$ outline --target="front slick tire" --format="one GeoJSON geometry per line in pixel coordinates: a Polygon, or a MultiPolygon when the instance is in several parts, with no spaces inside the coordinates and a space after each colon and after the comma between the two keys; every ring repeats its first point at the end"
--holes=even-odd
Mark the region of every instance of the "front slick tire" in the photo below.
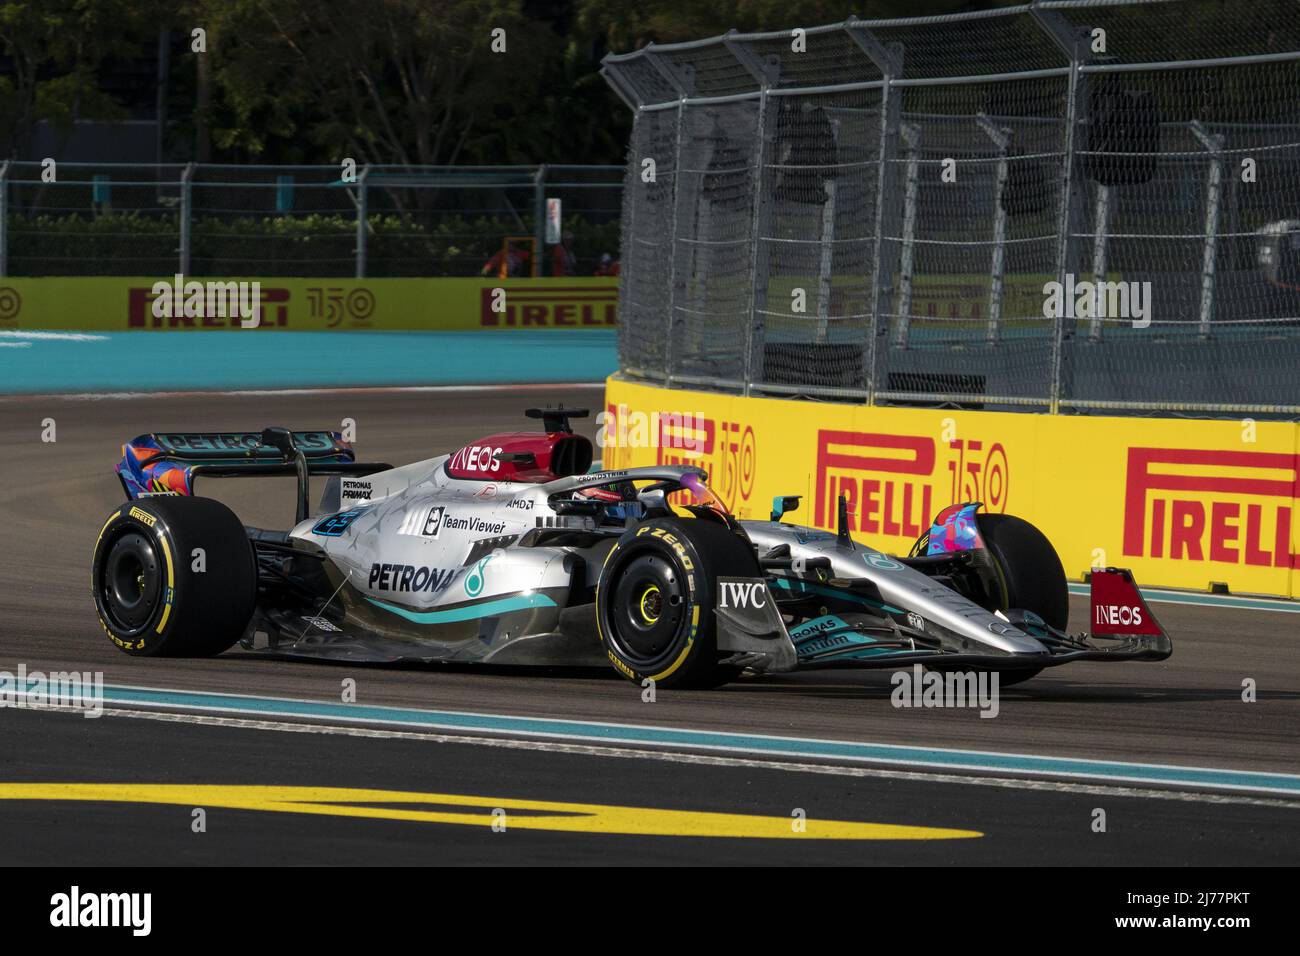
{"type": "MultiPolygon", "coordinates": [[[[1058,555],[1045,535],[1031,523],[1012,515],[980,513],[977,517],[978,526],[987,548],[996,561],[1004,587],[1004,600],[999,602],[1002,610],[1017,608],[1035,613],[1050,626],[1062,631],[1067,630],[1069,614],[1068,589],[1065,573],[1058,555]]],[[[1024,682],[1042,672],[1042,667],[1004,671],[1000,675],[1000,686],[1005,687],[1024,682]]]]}
{"type": "Polygon", "coordinates": [[[1050,626],[1062,631],[1067,629],[1069,616],[1068,587],[1065,573],[1058,555],[1046,536],[1032,524],[1015,516],[999,514],[978,514],[977,524],[985,545],[996,561],[1005,587],[1003,610],[1015,608],[1031,611],[1039,616],[1050,626]]]}
{"type": "Polygon", "coordinates": [[[243,525],[229,508],[214,499],[183,496],[157,496],[126,503],[108,518],[97,540],[92,563],[92,591],[101,626],[121,651],[136,656],[200,657],[216,655],[231,647],[243,634],[255,607],[257,575],[255,557],[243,525]]]}
{"type": "Polygon", "coordinates": [[[663,687],[713,688],[739,675],[739,668],[719,664],[715,616],[717,577],[721,575],[762,577],[753,549],[746,541],[721,524],[706,518],[650,520],[631,529],[621,537],[605,561],[596,595],[597,624],[602,644],[614,668],[637,684],[648,679],[663,687]]]}

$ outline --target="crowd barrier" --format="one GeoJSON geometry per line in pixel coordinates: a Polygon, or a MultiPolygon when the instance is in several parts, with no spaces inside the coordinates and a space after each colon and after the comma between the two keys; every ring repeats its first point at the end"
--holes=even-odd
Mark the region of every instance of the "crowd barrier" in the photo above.
{"type": "MultiPolygon", "coordinates": [[[[469,331],[474,330],[613,328],[617,323],[618,279],[592,277],[495,279],[462,278],[320,279],[257,278],[261,313],[258,328],[286,331],[371,330],[469,331]]],[[[0,279],[0,329],[119,331],[239,329],[242,321],[232,308],[204,308],[199,315],[186,314],[187,310],[155,308],[155,286],[159,281],[175,285],[175,277],[56,277],[0,279]]],[[[204,283],[204,303],[208,303],[207,285],[255,281],[245,277],[185,280],[204,283]]],[[[223,288],[211,296],[214,303],[226,294],[223,288]]]]}
{"type": "Polygon", "coordinates": [[[853,537],[866,544],[892,553],[906,552],[942,507],[956,501],[982,501],[987,511],[1016,514],[1038,525],[1055,545],[1070,579],[1080,580],[1092,566],[1130,566],[1141,584],[1201,590],[1223,585],[1232,592],[1294,597],[1300,589],[1300,537],[1296,504],[1300,494],[1300,425],[1249,420],[1187,420],[1055,415],[821,403],[673,389],[629,382],[615,376],[607,380],[603,459],[606,469],[673,462],[697,464],[709,471],[710,485],[740,518],[767,518],[775,495],[803,495],[801,508],[787,520],[829,530],[835,527],[838,496],[847,497],[853,537]]]}

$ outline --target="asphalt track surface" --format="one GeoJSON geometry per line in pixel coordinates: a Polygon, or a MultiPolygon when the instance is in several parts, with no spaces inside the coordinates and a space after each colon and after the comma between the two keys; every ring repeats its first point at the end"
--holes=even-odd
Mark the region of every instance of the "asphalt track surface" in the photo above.
{"type": "MultiPolygon", "coordinates": [[[[1300,861],[1300,802],[1293,796],[1202,787],[1148,788],[1111,780],[925,770],[692,749],[555,744],[517,734],[446,733],[296,718],[246,717],[149,707],[114,707],[97,721],[69,713],[0,709],[0,847],[8,863],[373,863],[849,863],[1294,864],[1300,861]],[[631,826],[529,824],[530,815],[580,821],[637,807],[631,826]],[[769,837],[803,813],[809,820],[801,836],[769,837]],[[344,789],[247,794],[247,786],[344,789]],[[195,807],[207,808],[207,833],[191,831],[195,807]],[[1106,812],[1106,833],[1092,830],[1098,807],[1106,812]],[[896,831],[842,826],[856,823],[915,828],[896,831]],[[498,831],[484,824],[492,809],[503,810],[498,831]],[[64,784],[113,786],[74,792],[64,784]],[[457,817],[468,801],[478,817],[457,817]]],[[[1160,604],[1155,609],[1175,641],[1174,657],[1160,664],[1070,664],[1003,692],[997,719],[982,719],[975,710],[893,708],[889,672],[828,672],[748,678],[713,692],[659,692],[653,704],[611,671],[365,667],[252,659],[235,650],[212,660],[130,660],[107,642],[95,619],[86,585],[95,532],[122,495],[112,471],[123,440],[145,431],[330,427],[354,418],[361,455],[398,464],[446,451],[493,431],[526,427],[520,409],[547,401],[600,406],[599,390],[549,387],[464,391],[353,390],[321,393],[169,395],[109,399],[25,397],[0,400],[5,492],[0,503],[0,670],[102,670],[106,684],[338,703],[343,679],[355,679],[358,703],[407,708],[1205,768],[1293,775],[1300,771],[1300,616],[1267,611],[1160,604]],[[1246,677],[1258,683],[1258,702],[1240,699],[1246,677]],[[57,440],[42,442],[43,420],[53,418],[57,440]]],[[[294,505],[291,481],[209,482],[251,524],[283,528],[294,505]]],[[[1071,598],[1076,622],[1086,615],[1084,599],[1071,598]]]]}

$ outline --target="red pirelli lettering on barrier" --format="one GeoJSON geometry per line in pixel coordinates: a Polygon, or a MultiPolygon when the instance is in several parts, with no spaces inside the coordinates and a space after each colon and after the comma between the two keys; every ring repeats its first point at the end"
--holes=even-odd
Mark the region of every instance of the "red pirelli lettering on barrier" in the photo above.
{"type": "MultiPolygon", "coordinates": [[[[241,317],[231,312],[227,314],[216,314],[210,311],[203,315],[187,315],[182,313],[166,316],[155,315],[153,305],[157,297],[151,288],[131,287],[128,291],[128,304],[127,327],[133,329],[188,329],[211,328],[241,328],[241,317]]],[[[261,288],[259,301],[261,306],[260,322],[255,328],[284,328],[289,326],[288,308],[291,296],[290,290],[285,288],[261,288]]]]}
{"type": "Polygon", "coordinates": [[[570,287],[543,286],[503,287],[501,296],[496,288],[486,287],[481,290],[480,325],[484,327],[609,327],[617,324],[618,290],[616,284],[605,287],[574,286],[570,287]]]}
{"type": "MultiPolygon", "coordinates": [[[[940,507],[953,502],[980,501],[987,512],[1006,512],[1010,488],[1008,453],[1002,442],[981,438],[965,438],[942,442],[928,436],[822,429],[817,432],[815,487],[810,526],[833,530],[837,517],[836,501],[842,493],[847,501],[852,532],[916,539],[927,529],[940,507]]],[[[652,437],[657,465],[695,465],[708,472],[710,488],[741,518],[758,509],[754,496],[761,452],[754,423],[657,411],[652,437]]],[[[800,489],[808,477],[789,455],[764,464],[765,495],[800,489]]],[[[629,450],[611,445],[605,448],[604,467],[628,467],[633,460],[629,450]]],[[[618,428],[618,415],[627,414],[626,407],[609,403],[605,409],[607,431],[618,428]]],[[[763,456],[772,455],[764,445],[763,456]]]]}
{"type": "Polygon", "coordinates": [[[1009,462],[1004,444],[980,439],[957,439],[941,443],[928,436],[875,433],[823,429],[818,432],[813,525],[830,529],[836,523],[838,497],[845,496],[852,531],[913,539],[928,529],[940,505],[978,500],[988,512],[1005,512],[1009,494],[1009,462]],[[941,468],[939,464],[940,454],[946,455],[941,468]]]}
{"type": "Polygon", "coordinates": [[[935,441],[929,437],[830,430],[818,430],[814,525],[828,529],[835,521],[836,501],[844,494],[855,530],[889,535],[916,537],[927,527],[932,516],[932,487],[928,479],[933,475],[935,466],[935,441]]]}
{"type": "Polygon", "coordinates": [[[1295,499],[1300,498],[1300,456],[1285,453],[1133,447],[1128,451],[1122,549],[1126,556],[1193,560],[1285,568],[1300,568],[1300,556],[1291,552],[1292,519],[1295,499]],[[1257,500],[1204,502],[1190,496],[1195,493],[1238,496],[1257,500]]]}

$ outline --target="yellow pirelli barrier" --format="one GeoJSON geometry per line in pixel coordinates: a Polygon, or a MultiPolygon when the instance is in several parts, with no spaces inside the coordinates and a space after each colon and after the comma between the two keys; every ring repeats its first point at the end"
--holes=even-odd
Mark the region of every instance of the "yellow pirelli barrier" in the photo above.
{"type": "Polygon", "coordinates": [[[1293,423],[1148,419],[877,407],[733,396],[633,384],[614,377],[607,382],[603,453],[605,468],[674,462],[697,464],[710,472],[710,485],[739,517],[766,518],[774,495],[803,495],[801,509],[789,520],[833,530],[838,496],[847,497],[854,538],[884,551],[906,551],[943,506],[960,501],[982,501],[988,511],[1017,514],[1038,525],[1055,545],[1070,578],[1078,579],[1093,566],[1129,566],[1142,584],[1202,590],[1222,582],[1234,592],[1295,597],[1300,569],[1296,505],[1300,492],[1300,429],[1293,423]]]}
{"type": "Polygon", "coordinates": [[[617,323],[618,280],[605,277],[493,279],[464,278],[322,279],[234,277],[161,277],[74,277],[0,278],[0,329],[134,331],[239,329],[242,323],[228,303],[232,292],[261,303],[260,328],[283,331],[376,330],[424,330],[441,331],[611,328],[617,323]],[[168,310],[159,303],[160,283],[178,291],[168,297],[177,305],[168,310]]]}

